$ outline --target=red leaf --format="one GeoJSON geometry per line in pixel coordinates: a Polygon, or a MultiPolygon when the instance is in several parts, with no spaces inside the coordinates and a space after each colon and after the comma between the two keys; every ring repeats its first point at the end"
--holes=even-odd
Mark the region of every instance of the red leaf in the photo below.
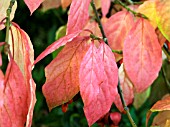
{"type": "Polygon", "coordinates": [[[161,47],[159,43],[156,35],[154,29],[147,20],[141,18],[141,19],[138,20],[132,28],[125,40],[123,52],[124,62],[125,69],[129,77],[133,83],[135,88],[137,92],[141,92],[143,91],[150,86],[157,77],[162,64],[162,54],[161,47]]]}
{"type": "Polygon", "coordinates": [[[155,103],[152,108],[150,110],[153,112],[157,111],[161,111],[170,110],[170,96],[165,97],[164,99],[157,102],[156,101],[156,105],[155,103]]]}
{"type": "Polygon", "coordinates": [[[43,1],[44,0],[24,0],[26,5],[27,5],[31,13],[32,14],[40,5],[43,1]]]}
{"type": "Polygon", "coordinates": [[[105,17],[107,14],[109,10],[111,2],[111,0],[101,0],[102,10],[103,17],[105,17]]]}
{"type": "MultiPolygon", "coordinates": [[[[128,105],[132,103],[133,101],[134,95],[133,86],[131,82],[127,76],[127,74],[125,72],[123,64],[122,64],[119,69],[119,77],[120,83],[124,97],[124,99],[126,103],[126,105],[128,105]]],[[[116,98],[114,102],[116,106],[119,110],[119,111],[123,112],[124,111],[124,107],[123,106],[119,95],[117,92],[116,98]]]]}
{"type": "MultiPolygon", "coordinates": [[[[114,50],[121,50],[123,49],[125,37],[126,37],[131,28],[134,23],[132,15],[128,12],[126,11],[121,11],[117,13],[110,17],[106,22],[105,24],[104,22],[104,28],[106,35],[107,36],[110,47],[114,50]]],[[[118,61],[119,59],[120,61],[120,55],[115,54],[118,61]]]]}
{"type": "Polygon", "coordinates": [[[12,46],[10,46],[13,56],[15,62],[16,62],[20,69],[23,74],[26,85],[27,90],[28,94],[28,102],[27,102],[29,109],[27,117],[27,120],[26,127],[30,127],[32,122],[33,109],[36,101],[35,90],[35,86],[36,88],[34,81],[33,82],[31,71],[32,71],[32,67],[34,60],[34,52],[32,44],[28,35],[21,29],[16,25],[18,24],[13,23],[14,26],[11,26],[11,32],[9,38],[9,44],[12,46]]]}
{"type": "Polygon", "coordinates": [[[78,32],[75,32],[71,34],[65,36],[56,41],[49,46],[38,56],[34,62],[34,64],[35,64],[45,57],[46,56],[54,51],[60,47],[64,45],[69,42],[70,42],[75,38],[78,36],[81,31],[76,31],[78,32]]]}
{"type": "Polygon", "coordinates": [[[94,43],[92,43],[83,60],[80,67],[80,71],[79,75],[80,79],[80,91],[84,104],[84,110],[89,126],[90,126],[95,122],[98,120],[108,112],[111,106],[115,96],[117,92],[116,85],[117,87],[117,82],[118,78],[117,73],[117,68],[116,66],[114,57],[109,47],[102,42],[100,46],[99,50],[95,47],[94,43]]]}
{"type": "Polygon", "coordinates": [[[16,64],[13,59],[11,59],[8,66],[6,73],[4,86],[3,95],[3,104],[0,110],[1,111],[0,114],[1,119],[0,120],[0,126],[3,127],[24,127],[26,121],[28,110],[27,100],[28,94],[24,78],[20,70],[16,64]]]}
{"type": "Polygon", "coordinates": [[[80,37],[78,37],[66,45],[63,49],[53,61],[45,68],[46,82],[43,86],[43,93],[46,99],[48,106],[50,110],[55,107],[62,104],[67,102],[73,98],[79,91],[79,76],[78,78],[79,72],[80,64],[84,55],[85,54],[88,47],[87,42],[86,44],[88,38],[80,37]]]}
{"type": "Polygon", "coordinates": [[[82,30],[86,24],[88,20],[89,16],[88,10],[89,6],[91,0],[72,0],[72,2],[70,8],[70,13],[68,17],[67,30],[67,34],[73,33],[77,31],[82,30]]]}

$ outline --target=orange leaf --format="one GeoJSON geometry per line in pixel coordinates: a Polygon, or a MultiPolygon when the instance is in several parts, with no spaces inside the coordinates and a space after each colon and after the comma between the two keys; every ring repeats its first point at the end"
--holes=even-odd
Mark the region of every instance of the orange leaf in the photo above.
{"type": "Polygon", "coordinates": [[[156,101],[156,105],[155,103],[154,106],[150,109],[152,112],[159,111],[170,110],[170,96],[166,97],[164,99],[157,102],[156,101]]]}
{"type": "Polygon", "coordinates": [[[73,0],[61,0],[61,4],[63,8],[67,8],[70,4],[72,1],[73,0]]]}
{"type": "Polygon", "coordinates": [[[134,85],[135,88],[137,92],[141,92],[148,88],[153,82],[157,77],[162,64],[162,52],[161,47],[159,43],[154,29],[151,25],[147,20],[141,18],[136,22],[127,36],[125,40],[123,52],[123,58],[125,69],[128,75],[128,76],[134,85]]]}
{"type": "Polygon", "coordinates": [[[70,8],[70,13],[68,17],[67,30],[67,34],[73,33],[77,31],[82,30],[85,26],[89,18],[89,14],[88,11],[89,5],[91,0],[72,0],[72,2],[70,8]]]}
{"type": "Polygon", "coordinates": [[[46,81],[44,85],[43,86],[43,93],[46,99],[48,106],[50,110],[55,107],[62,104],[67,102],[73,98],[79,91],[79,77],[78,79],[80,64],[82,59],[88,47],[87,43],[86,42],[88,38],[85,39],[84,37],[78,37],[66,45],[58,55],[45,69],[46,81]]]}

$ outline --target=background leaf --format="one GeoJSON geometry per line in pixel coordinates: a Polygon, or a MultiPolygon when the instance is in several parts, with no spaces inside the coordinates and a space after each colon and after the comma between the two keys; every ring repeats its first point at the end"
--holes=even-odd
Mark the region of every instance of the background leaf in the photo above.
{"type": "Polygon", "coordinates": [[[125,68],[126,71],[131,81],[132,81],[137,92],[141,92],[147,89],[153,82],[157,77],[160,69],[162,65],[162,54],[161,47],[159,43],[156,35],[154,29],[147,20],[143,19],[139,19],[132,28],[125,40],[123,52],[123,60],[125,68]]]}
{"type": "Polygon", "coordinates": [[[82,30],[86,24],[89,18],[89,14],[88,11],[89,5],[91,0],[72,0],[72,2],[70,8],[70,12],[68,17],[67,30],[67,34],[73,33],[77,31],[82,30]]]}

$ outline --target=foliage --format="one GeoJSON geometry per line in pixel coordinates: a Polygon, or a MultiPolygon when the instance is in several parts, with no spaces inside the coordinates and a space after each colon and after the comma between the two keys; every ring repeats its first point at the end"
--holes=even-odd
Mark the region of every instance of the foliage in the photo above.
{"type": "Polygon", "coordinates": [[[157,125],[168,127],[170,123],[169,115],[165,116],[169,110],[169,94],[158,102],[165,94],[169,93],[170,87],[170,75],[169,71],[170,65],[170,37],[169,30],[170,26],[169,11],[170,0],[149,0],[141,3],[128,0],[125,2],[118,0],[113,1],[109,0],[102,0],[98,1],[88,0],[57,0],[53,1],[49,0],[26,0],[22,1],[8,0],[5,2],[0,0],[1,9],[0,10],[0,29],[6,28],[5,39],[0,44],[1,57],[0,61],[1,65],[0,78],[0,127],[21,127],[40,126],[44,124],[47,126],[88,126],[106,125],[113,126],[133,126],[146,124],[157,125]],[[25,19],[19,19],[24,13],[20,11],[20,15],[17,15],[17,4],[23,6],[27,5],[32,16],[26,13],[27,17],[33,18],[25,23],[21,21],[25,19]],[[53,24],[43,28],[37,29],[37,23],[48,23],[48,17],[53,24]],[[67,14],[67,8],[69,10],[67,25],[65,19],[61,16],[67,14]],[[67,113],[64,116],[60,109],[51,110],[57,106],[61,106],[62,111],[67,113]],[[56,23],[51,17],[56,16],[60,23],[56,23]],[[34,24],[30,22],[39,17],[39,21],[34,24]],[[159,112],[153,120],[152,112],[159,112]],[[27,31],[29,27],[33,29],[27,34],[22,27],[27,31]],[[42,12],[42,11],[56,7],[60,8],[42,12]],[[117,10],[117,5],[121,5],[121,11],[117,10]],[[42,39],[46,39],[48,43],[43,44],[42,39]],[[57,28],[57,40],[55,40],[55,32],[57,28]],[[47,105],[42,105],[45,97],[47,105]],[[52,113],[47,114],[47,106],[52,113]],[[52,13],[52,16],[44,16],[48,13],[52,13]],[[35,36],[36,31],[42,36],[35,36]],[[14,16],[15,11],[18,18],[16,20],[14,16]],[[34,49],[30,39],[33,38],[34,49]],[[127,106],[132,104],[135,106],[130,106],[130,112],[127,106]],[[89,11],[90,3],[93,11],[89,11]],[[45,117],[36,118],[40,114],[45,117]],[[64,121],[58,124],[57,120],[64,121]],[[19,22],[20,26],[13,22],[19,22]],[[55,116],[61,117],[55,120],[55,116]],[[34,60],[34,53],[37,58],[34,60]],[[143,116],[148,112],[147,117],[143,116]],[[65,121],[70,121],[71,125],[65,121]],[[139,100],[144,97],[143,101],[139,100]],[[33,12],[38,9],[40,11],[33,12]],[[142,121],[138,120],[142,117],[142,121]],[[49,54],[52,54],[50,58],[49,54]],[[157,88],[160,88],[158,92],[157,88]],[[25,2],[25,4],[20,3],[25,2]]]}

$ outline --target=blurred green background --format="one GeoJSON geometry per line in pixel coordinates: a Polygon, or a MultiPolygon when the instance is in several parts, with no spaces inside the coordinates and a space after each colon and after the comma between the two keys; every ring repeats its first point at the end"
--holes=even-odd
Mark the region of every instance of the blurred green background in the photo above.
{"type": "MultiPolygon", "coordinates": [[[[33,77],[37,85],[36,92],[37,101],[35,106],[33,120],[32,127],[88,127],[87,122],[84,115],[83,108],[83,104],[81,99],[79,95],[77,100],[71,104],[69,104],[68,111],[65,113],[62,112],[61,107],[57,107],[50,112],[49,111],[44,97],[42,93],[42,86],[45,82],[44,69],[47,64],[53,59],[54,54],[50,54],[38,63],[35,66],[33,73],[33,77]]],[[[18,7],[13,21],[17,23],[23,29],[27,32],[30,37],[33,44],[34,49],[35,53],[35,58],[48,46],[55,41],[56,37],[56,32],[61,26],[66,25],[67,21],[67,17],[68,9],[64,10],[61,7],[57,9],[52,9],[44,12],[41,7],[37,10],[30,16],[30,13],[23,0],[18,0],[18,7]]],[[[132,116],[139,127],[145,127],[146,113],[156,101],[162,98],[162,96],[169,92],[170,88],[167,85],[165,81],[161,71],[158,79],[154,83],[151,88],[151,92],[149,97],[141,107],[137,110],[133,105],[129,106],[132,116]]],[[[122,119],[119,126],[122,127],[129,127],[131,126],[127,117],[124,113],[122,119]]],[[[170,72],[167,71],[170,70],[170,64],[165,60],[164,63],[164,70],[168,78],[170,78],[170,72]]],[[[0,41],[4,41],[5,33],[4,29],[0,33],[0,41]]],[[[3,69],[5,68],[7,61],[7,57],[3,56],[3,69]]],[[[111,111],[118,111],[113,104],[111,111]]],[[[99,125],[95,124],[92,126],[95,127],[99,125]]],[[[155,114],[153,114],[151,120],[152,119],[155,114]]]]}

